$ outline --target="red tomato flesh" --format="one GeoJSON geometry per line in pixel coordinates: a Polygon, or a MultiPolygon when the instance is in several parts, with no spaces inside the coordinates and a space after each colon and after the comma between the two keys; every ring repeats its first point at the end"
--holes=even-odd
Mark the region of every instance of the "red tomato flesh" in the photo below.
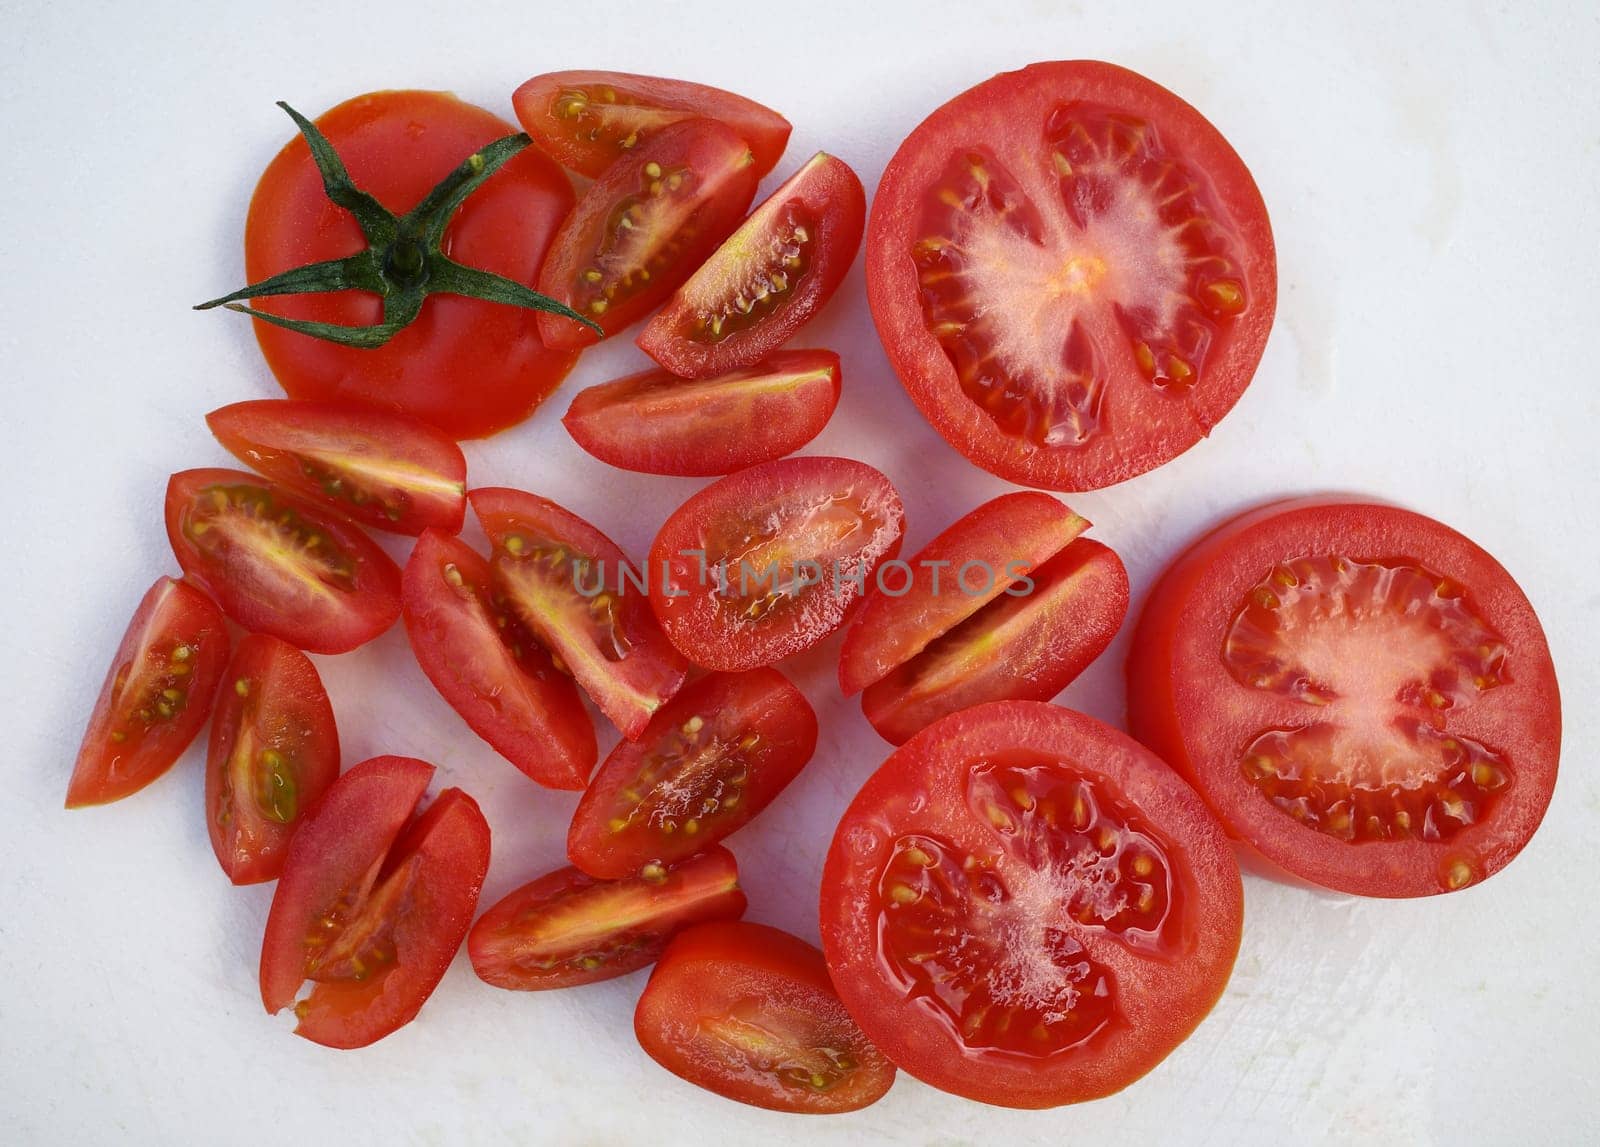
{"type": "Polygon", "coordinates": [[[265,634],[249,634],[242,641],[227,668],[211,728],[206,769],[207,826],[215,855],[233,883],[243,885],[275,879],[282,870],[291,836],[309,810],[339,775],[340,751],[333,710],[317,670],[306,655],[282,640],[265,634]]]}
{"type": "Polygon", "coordinates": [[[820,151],[766,200],[679,289],[637,338],[639,347],[674,374],[695,379],[751,367],[784,344],[828,302],[850,268],[859,246],[865,217],[865,193],[856,174],[840,160],[820,151]]]}
{"type": "Polygon", "coordinates": [[[567,849],[573,863],[592,876],[615,879],[641,873],[650,876],[736,831],[772,802],[812,757],[818,736],[816,716],[803,694],[778,671],[768,668],[735,675],[709,675],[690,684],[656,714],[637,743],[620,742],[601,767],[579,803],[569,830],[567,849]]]}
{"type": "Polygon", "coordinates": [[[1144,608],[1128,663],[1130,729],[1194,783],[1233,835],[1270,870],[1353,894],[1390,897],[1423,896],[1475,885],[1505,866],[1532,837],[1550,801],[1560,749],[1560,699],[1548,646],[1532,605],[1502,566],[1458,532],[1419,514],[1385,505],[1321,497],[1271,504],[1239,516],[1199,541],[1167,570],[1144,608]]]}
{"type": "Polygon", "coordinates": [[[686,927],[706,921],[739,919],[747,906],[732,853],[714,845],[710,850],[646,878],[640,875],[617,881],[597,880],[573,866],[554,871],[514,891],[489,909],[472,929],[467,942],[474,970],[490,986],[513,990],[542,990],[570,987],[616,978],[654,963],[669,940],[686,927]]]}
{"type": "Polygon", "coordinates": [[[230,639],[222,612],[203,592],[178,580],[163,576],[145,593],[115,653],[86,728],[68,788],[65,805],[68,809],[116,801],[137,791],[167,771],[185,751],[207,719],[228,658],[230,639]]]}

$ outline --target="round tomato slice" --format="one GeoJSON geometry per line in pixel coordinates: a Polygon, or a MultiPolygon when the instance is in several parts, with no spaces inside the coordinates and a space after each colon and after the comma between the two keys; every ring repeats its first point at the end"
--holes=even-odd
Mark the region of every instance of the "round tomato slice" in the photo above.
{"type": "Polygon", "coordinates": [[[609,166],[670,124],[693,118],[709,118],[725,123],[750,147],[757,179],[766,174],[782,156],[792,125],[783,116],[751,100],[723,90],[686,81],[617,72],[575,70],[542,74],[527,81],[512,94],[517,119],[541,149],[570,169],[591,178],[600,178],[609,166]]]}
{"type": "Polygon", "coordinates": [[[493,547],[491,564],[497,592],[505,607],[552,652],[558,667],[571,674],[598,707],[630,741],[642,736],[651,716],[679,689],[687,673],[687,664],[662,634],[645,596],[645,578],[612,541],[592,525],[554,503],[532,494],[504,488],[484,488],[470,492],[471,503],[493,547]]]}
{"type": "Polygon", "coordinates": [[[1201,799],[1158,758],[1126,736],[1082,714],[1042,703],[1010,701],[977,706],[938,721],[898,749],[865,784],[843,816],[824,865],[821,906],[822,938],[835,984],[863,1030],[900,1067],[935,1087],[982,1102],[1025,1109],[1055,1106],[1110,1095],[1147,1073],[1192,1032],[1220,997],[1238,951],[1242,921],[1242,882],[1227,839],[1201,799]]]}
{"type": "MultiPolygon", "coordinates": [[[[560,229],[539,278],[538,290],[593,320],[608,336],[624,329],[667,298],[735,228],[752,200],[759,177],[749,148],[730,128],[711,120],[695,119],[671,124],[612,165],[592,184],[560,229]]],[[[539,329],[552,347],[581,348],[597,340],[593,330],[559,316],[542,315],[539,329]]]]}
{"type": "Polygon", "coordinates": [[[283,640],[264,634],[248,634],[241,642],[226,672],[210,734],[205,787],[208,831],[216,857],[234,885],[274,880],[281,872],[291,836],[309,810],[339,775],[340,751],[333,710],[317,670],[307,656],[283,640]]]}
{"type": "Polygon", "coordinates": [[[64,802],[68,808],[107,803],[131,795],[167,771],[190,745],[208,717],[228,658],[230,641],[226,622],[217,606],[199,589],[169,577],[161,577],[144,595],[117,649],[87,725],[64,802]]]}
{"type": "Polygon", "coordinates": [[[572,679],[556,669],[551,657],[495,589],[490,563],[459,539],[429,529],[419,538],[403,573],[403,619],[415,657],[432,684],[473,731],[532,779],[553,789],[583,789],[598,757],[595,730],[572,679]]]}
{"type": "Polygon", "coordinates": [[[728,922],[702,924],[682,932],[667,946],[640,999],[635,1014],[635,1031],[642,1048],[665,1069],[693,1084],[742,1103],[778,1111],[823,1114],[858,1110],[880,1099],[894,1082],[895,1070],[850,1017],[830,981],[821,952],[788,933],[756,923],[728,922]]]}
{"type": "Polygon", "coordinates": [[[378,757],[354,766],[332,786],[294,834],[267,922],[260,969],[262,1000],[269,1014],[293,1005],[298,1022],[295,1033],[327,1047],[351,1048],[369,1045],[413,1019],[447,970],[472,921],[490,853],[490,830],[474,800],[459,789],[445,789],[420,816],[412,816],[434,772],[433,766],[412,758],[378,757]],[[297,1003],[295,997],[308,979],[315,986],[297,1003]]]}
{"type": "Polygon", "coordinates": [[[637,472],[682,476],[721,475],[786,456],[815,438],[829,421],[840,397],[840,357],[830,350],[781,350],[756,366],[701,380],[685,380],[665,370],[647,371],[578,392],[562,421],[576,442],[591,455],[614,466],[637,472]]]}
{"type": "Polygon", "coordinates": [[[391,558],[358,528],[330,510],[318,508],[253,475],[225,469],[197,469],[175,473],[168,482],[165,505],[166,530],[174,552],[186,575],[214,597],[228,616],[250,631],[270,633],[306,651],[331,654],[350,651],[386,631],[399,615],[400,571],[391,558]]]}
{"type": "Polygon", "coordinates": [[[975,464],[1020,484],[1063,490],[1097,489],[1153,469],[1194,445],[1226,414],[1247,387],[1264,350],[1277,299],[1275,250],[1265,207],[1246,167],[1221,134],[1193,108],[1166,89],[1130,71],[1097,61],[1041,63],[981,83],[938,109],[913,131],[890,161],[877,191],[867,236],[868,293],[874,320],[891,363],[908,392],[935,429],[975,464]]]}
{"type": "Polygon", "coordinates": [[[728,850],[714,845],[710,850],[657,873],[615,881],[598,880],[571,866],[554,871],[512,892],[487,911],[474,926],[466,942],[475,972],[489,985],[509,990],[543,990],[569,987],[613,979],[654,963],[672,936],[692,925],[709,921],[739,919],[748,905],[739,884],[736,860],[728,850]]]}
{"type": "MultiPolygon", "coordinates": [[[[256,320],[256,335],[274,375],[292,398],[345,400],[411,414],[458,438],[482,436],[522,421],[570,370],[576,355],[545,346],[533,311],[449,294],[428,297],[418,318],[378,349],[352,349],[256,320]]],[[[441,92],[388,91],[364,95],[336,106],[315,121],[344,162],[355,184],[396,214],[408,211],[467,156],[516,129],[493,114],[441,92]]],[[[461,205],[447,229],[444,247],[456,261],[532,285],[558,227],[575,203],[569,179],[549,158],[530,147],[511,159],[461,205]]],[[[245,260],[250,283],[307,263],[351,256],[367,246],[354,216],[329,201],[305,140],[297,136],[269,164],[254,192],[246,225],[245,260]]],[[[342,292],[265,298],[254,304],[275,315],[356,327],[381,321],[381,301],[374,293],[342,292]]]]}
{"type": "Polygon", "coordinates": [[[680,288],[640,334],[637,345],[668,370],[683,377],[702,378],[750,367],[784,344],[828,302],[850,268],[859,246],[865,217],[865,194],[857,175],[840,160],[820,151],[766,200],[680,288]]]}
{"type": "Polygon", "coordinates": [[[226,448],[248,466],[296,494],[332,508],[367,527],[415,536],[431,526],[456,534],[465,515],[466,461],[457,443],[436,429],[407,415],[346,404],[261,399],[230,405],[207,414],[208,427],[226,448]]]}
{"type": "Polygon", "coordinates": [[[668,518],[652,544],[650,600],[669,639],[691,662],[709,669],[733,673],[772,663],[815,646],[842,624],[850,607],[863,596],[878,566],[897,554],[904,526],[901,496],[886,476],[864,463],[845,458],[803,457],[776,461],[737,472],[710,485],[688,499],[668,518]]]}
{"type": "Polygon", "coordinates": [[[1271,504],[1242,515],[1200,540],[1167,570],[1143,610],[1128,663],[1130,729],[1193,782],[1230,830],[1266,868],[1349,893],[1393,897],[1439,894],[1480,882],[1509,863],[1536,831],[1551,798],[1560,750],[1560,700],[1548,646],[1533,608],[1506,570],[1467,538],[1435,520],[1392,506],[1325,497],[1271,504]]]}
{"type": "Polygon", "coordinates": [[[572,863],[595,877],[614,879],[641,873],[649,877],[742,827],[774,800],[812,757],[818,736],[817,719],[805,696],[778,671],[766,668],[735,675],[712,674],[690,684],[654,716],[638,743],[618,743],[581,798],[569,830],[567,848],[572,863]]]}

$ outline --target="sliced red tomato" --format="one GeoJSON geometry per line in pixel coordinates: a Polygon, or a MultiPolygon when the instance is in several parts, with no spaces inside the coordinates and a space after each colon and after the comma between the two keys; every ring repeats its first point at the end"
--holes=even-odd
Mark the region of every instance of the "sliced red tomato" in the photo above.
{"type": "Polygon", "coordinates": [[[897,554],[903,530],[903,508],[899,494],[886,476],[864,463],[844,458],[800,457],[754,466],[713,483],[685,501],[666,521],[650,548],[651,603],[669,639],[690,661],[709,669],[733,673],[772,663],[815,646],[843,623],[850,607],[863,596],[880,564],[897,554]]]}
{"type": "Polygon", "coordinates": [[[638,743],[618,743],[581,798],[568,832],[567,851],[574,864],[591,875],[612,880],[641,873],[651,875],[741,828],[775,799],[811,758],[817,742],[817,719],[805,696],[778,671],[766,668],[735,675],[713,674],[692,682],[654,716],[638,743]]]}
{"type": "Polygon", "coordinates": [[[860,244],[865,215],[865,194],[858,177],[843,161],[820,151],[766,200],[679,289],[639,335],[637,345],[668,370],[683,377],[704,378],[751,367],[784,344],[828,302],[850,268],[860,244]]]}
{"type": "Polygon", "coordinates": [[[1150,470],[1190,448],[1226,414],[1248,386],[1265,346],[1277,299],[1275,250],[1265,207],[1247,168],[1219,132],[1199,112],[1162,87],[1128,70],[1090,60],[1037,64],[981,83],[938,109],[913,131],[892,158],[876,193],[867,239],[868,295],[875,323],[896,374],[935,429],[975,464],[1017,483],[1068,491],[1100,488],[1150,470]]]}
{"type": "Polygon", "coordinates": [[[688,665],[662,634],[642,588],[646,580],[612,541],[593,526],[554,503],[532,494],[501,487],[474,490],[468,496],[493,548],[491,564],[498,594],[506,607],[553,653],[557,666],[572,675],[597,706],[630,741],[640,738],[653,714],[682,686],[688,665]]]}
{"type": "Polygon", "coordinates": [[[981,505],[941,533],[910,560],[911,576],[884,588],[872,587],[851,625],[841,651],[839,674],[841,689],[849,697],[920,653],[928,644],[977,612],[999,595],[1023,588],[1022,579],[1088,528],[1090,523],[1051,496],[1032,492],[1004,495],[981,505]]]}
{"type": "Polygon", "coordinates": [[[358,528],[333,512],[315,506],[254,475],[225,469],[196,469],[175,473],[169,481],[165,504],[166,527],[171,546],[186,575],[214,598],[228,616],[250,631],[269,633],[307,651],[330,654],[349,651],[385,632],[400,614],[400,571],[391,558],[358,528]]]}
{"type": "Polygon", "coordinates": [[[894,1082],[895,1068],[868,1040],[841,1004],[819,950],[789,934],[764,925],[740,922],[700,924],[679,934],[667,947],[638,1003],[634,1029],[642,1047],[659,1065],[691,1083],[738,1102],[778,1111],[824,1114],[858,1110],[880,1099],[894,1082]]]}
{"type": "Polygon", "coordinates": [[[757,366],[701,380],[685,380],[664,370],[647,371],[578,392],[562,423],[586,452],[616,467],[639,472],[683,476],[714,476],[780,458],[799,449],[821,432],[832,415],[840,395],[839,356],[830,350],[779,351],[757,366]]]}
{"type": "Polygon", "coordinates": [[[489,909],[478,921],[468,936],[468,948],[476,974],[492,986],[514,990],[540,990],[570,987],[613,979],[654,963],[669,940],[686,927],[707,921],[739,919],[747,907],[733,854],[714,845],[709,851],[649,875],[614,881],[598,880],[571,866],[554,871],[514,891],[489,909]]]}
{"type": "MultiPolygon", "coordinates": [[[[694,119],[668,125],[608,168],[583,196],[554,239],[551,252],[540,273],[538,289],[593,320],[608,336],[624,329],[667,298],[735,228],[752,199],[759,177],[748,145],[729,128],[712,120],[694,119]]],[[[597,340],[592,330],[558,315],[540,317],[542,337],[552,347],[580,348],[597,340]]]]}
{"type": "Polygon", "coordinates": [[[821,903],[822,939],[835,985],[864,1032],[896,1064],[934,1087],[986,1103],[1023,1108],[1048,1107],[1111,1095],[1148,1072],[1192,1032],[1220,997],[1237,955],[1242,925],[1242,882],[1226,837],[1197,794],[1156,756],[1123,734],[1079,713],[1037,702],[1007,701],[969,708],[928,727],[895,752],[866,782],[842,818],[825,863],[821,903]]]}
{"type": "Polygon", "coordinates": [[[209,715],[229,654],[230,637],[221,611],[203,592],[181,581],[162,576],[144,595],[115,653],[86,728],[64,803],[68,809],[116,801],[137,791],[167,771],[192,742],[209,715]]]}
{"type": "Polygon", "coordinates": [[[307,656],[284,641],[266,634],[249,634],[241,642],[224,676],[209,742],[205,788],[208,832],[217,858],[233,883],[242,885],[275,879],[282,870],[291,836],[312,806],[339,776],[340,750],[333,710],[317,670],[307,656]]]}
{"type": "Polygon", "coordinates": [[[406,757],[377,757],[353,767],[334,784],[294,833],[268,918],[260,968],[262,999],[269,1014],[294,1006],[298,1034],[326,1047],[351,1048],[369,1045],[413,1019],[444,974],[470,927],[490,854],[490,830],[474,800],[459,789],[443,790],[422,815],[412,816],[434,772],[433,765],[406,757]],[[309,995],[295,1002],[305,981],[314,983],[309,995]]]}
{"type": "Polygon", "coordinates": [[[726,124],[750,147],[756,178],[765,175],[781,157],[792,129],[787,119],[772,110],[734,93],[686,81],[606,71],[562,71],[535,76],[514,91],[513,103],[518,120],[539,147],[568,168],[591,178],[600,178],[613,162],[633,151],[666,126],[691,118],[710,118],[726,124]]]}
{"type": "Polygon", "coordinates": [[[549,654],[495,589],[490,563],[460,540],[431,529],[420,537],[403,574],[403,617],[412,649],[427,678],[473,731],[532,779],[553,789],[583,789],[598,757],[595,730],[572,679],[557,670],[549,654]]]}
{"type": "Polygon", "coordinates": [[[1549,649],[1533,608],[1507,571],[1477,545],[1438,521],[1392,506],[1329,497],[1269,504],[1240,516],[1200,540],[1168,569],[1144,607],[1128,664],[1130,729],[1194,783],[1233,835],[1269,869],[1344,892],[1393,897],[1430,895],[1479,883],[1509,863],[1538,828],[1552,795],[1560,747],[1560,699],[1549,649]]]}
{"type": "MultiPolygon", "coordinates": [[[[349,401],[412,414],[457,438],[480,437],[521,421],[557,386],[576,360],[572,351],[547,348],[532,310],[439,293],[426,299],[418,319],[378,349],[348,348],[256,320],[256,335],[274,375],[292,398],[349,401]]],[[[441,92],[389,91],[364,95],[338,105],[315,121],[342,159],[356,185],[396,214],[408,211],[468,156],[516,129],[493,114],[441,92]]],[[[569,179],[549,158],[530,147],[512,158],[458,208],[445,235],[444,248],[458,261],[532,286],[558,228],[575,203],[569,179]]],[[[305,141],[297,136],[269,164],[254,192],[246,225],[245,260],[250,283],[309,262],[347,257],[367,246],[353,215],[329,202],[305,141]]],[[[381,300],[372,293],[347,291],[270,298],[254,303],[273,315],[353,326],[381,321],[381,300]]]]}
{"type": "Polygon", "coordinates": [[[335,509],[367,527],[415,536],[432,526],[453,534],[460,530],[465,515],[466,461],[458,445],[445,434],[408,415],[340,403],[260,400],[228,405],[207,415],[207,424],[221,443],[242,462],[293,493],[335,509]]]}

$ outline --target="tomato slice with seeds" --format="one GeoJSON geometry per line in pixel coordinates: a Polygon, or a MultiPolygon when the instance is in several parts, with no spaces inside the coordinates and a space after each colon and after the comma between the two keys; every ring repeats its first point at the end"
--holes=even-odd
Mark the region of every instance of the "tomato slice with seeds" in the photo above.
{"type": "Polygon", "coordinates": [[[1113,551],[1092,539],[1078,538],[1033,572],[1029,592],[1000,596],[862,692],[862,711],[881,736],[897,746],[939,718],[980,703],[1010,699],[1047,701],[1063,690],[1109,646],[1125,619],[1129,603],[1129,583],[1124,565],[1113,551]]]}
{"type": "Polygon", "coordinates": [[[662,634],[643,590],[645,578],[610,539],[589,523],[552,502],[532,494],[504,488],[482,488],[468,496],[492,546],[491,566],[497,591],[509,611],[552,653],[557,667],[569,673],[629,741],[641,737],[653,713],[675,694],[687,674],[687,663],[662,634]]]}
{"type": "Polygon", "coordinates": [[[699,380],[685,380],[665,370],[650,370],[580,391],[562,421],[576,442],[591,455],[616,467],[637,472],[683,476],[717,476],[789,455],[817,436],[831,417],[840,397],[840,357],[832,351],[807,349],[777,352],[754,367],[699,380]]]}
{"type": "Polygon", "coordinates": [[[135,793],[168,770],[192,742],[209,715],[229,654],[230,639],[224,617],[212,600],[194,586],[163,576],[145,593],[115,653],[86,728],[68,788],[65,806],[70,809],[115,801],[135,793]]]}
{"type": "Polygon", "coordinates": [[[933,427],[975,464],[1017,483],[1061,490],[1097,489],[1150,470],[1194,445],[1240,399],[1262,355],[1277,300],[1275,250],[1266,210],[1249,172],[1225,139],[1199,112],[1159,85],[1125,69],[1093,61],[1043,63],[992,78],[946,103],[914,130],[890,161],[875,197],[867,238],[868,293],[876,326],[895,371],[933,427]]]}
{"type": "Polygon", "coordinates": [[[769,926],[743,922],[705,923],[684,931],[668,945],[639,1000],[633,1025],[641,1046],[658,1064],[691,1083],[738,1102],[778,1111],[823,1114],[858,1110],[880,1099],[894,1082],[895,1068],[868,1040],[841,1004],[819,950],[793,936],[769,926]]]}
{"type": "Polygon", "coordinates": [[[572,863],[593,876],[614,879],[641,873],[649,876],[736,831],[772,802],[813,756],[818,734],[816,715],[802,693],[777,670],[766,668],[735,675],[711,674],[690,684],[656,714],[638,743],[621,742],[608,757],[580,800],[569,830],[567,848],[572,863]]]}
{"type": "Polygon", "coordinates": [[[267,922],[260,968],[262,1000],[269,1014],[294,1005],[298,1034],[323,1046],[351,1048],[369,1045],[413,1019],[444,974],[470,927],[491,852],[489,828],[473,799],[459,789],[445,789],[421,815],[412,816],[434,772],[433,765],[406,757],[377,757],[354,766],[332,786],[294,834],[267,922]],[[296,997],[305,981],[313,982],[311,992],[297,1003],[296,997]]]}
{"type": "Polygon", "coordinates": [[[525,82],[513,94],[514,111],[523,127],[543,151],[570,169],[597,180],[617,160],[631,152],[668,125],[692,118],[714,119],[728,126],[750,147],[757,179],[766,174],[780,159],[792,129],[788,121],[776,112],[735,93],[687,81],[618,72],[573,70],[541,74],[525,82]]]}
{"type": "Polygon", "coordinates": [[[850,268],[859,246],[865,217],[865,194],[858,177],[843,161],[820,151],[767,199],[679,289],[637,338],[638,346],[668,370],[684,377],[703,378],[753,366],[784,344],[828,302],[850,268]]]}
{"type": "Polygon", "coordinates": [[[493,906],[474,925],[467,942],[474,970],[488,985],[511,990],[548,990],[599,982],[619,977],[655,962],[670,939],[685,928],[702,922],[739,919],[748,905],[739,884],[736,859],[725,848],[713,845],[708,851],[646,877],[637,875],[617,881],[599,880],[572,866],[554,871],[514,891],[493,906]]]}
{"type": "Polygon", "coordinates": [[[975,706],[933,724],[892,754],[864,785],[844,814],[827,856],[822,882],[821,931],[830,971],[850,1012],[890,1059],[931,1086],[983,1102],[1023,1109],[1048,1107],[1111,1095],[1148,1072],[1194,1030],[1221,995],[1239,949],[1243,886],[1227,838],[1198,795],[1154,754],[1128,737],[1080,713],[1033,701],[1006,701],[975,706]]]}
{"type": "MultiPolygon", "coordinates": [[[[754,194],[759,177],[749,148],[730,128],[709,119],[691,119],[667,126],[607,169],[582,197],[557,234],[539,277],[538,289],[593,320],[608,336],[624,329],[667,298],[737,226],[754,194]]],[[[580,348],[597,341],[593,330],[558,315],[539,316],[541,335],[552,348],[580,348]]]]}
{"type": "Polygon", "coordinates": [[[216,857],[234,885],[274,880],[282,870],[290,838],[309,810],[339,775],[340,751],[334,714],[317,669],[306,655],[288,643],[266,634],[246,635],[227,668],[210,734],[205,784],[208,831],[216,857]]]}
{"type": "Polygon", "coordinates": [[[259,400],[229,405],[207,414],[207,425],[226,448],[247,465],[293,493],[332,508],[367,527],[415,536],[430,526],[459,533],[465,515],[466,461],[454,439],[408,415],[337,403],[259,400]]]}
{"type": "Polygon", "coordinates": [[[1270,870],[1349,893],[1394,897],[1430,895],[1476,884],[1508,864],[1535,832],[1550,801],[1560,749],[1560,699],[1548,645],[1532,607],[1509,573],[1482,549],[1438,521],[1396,507],[1328,497],[1267,504],[1215,529],[1172,564],[1144,607],[1128,662],[1130,728],[1193,782],[1251,857],[1270,870]]]}
{"type": "Polygon", "coordinates": [[[708,486],[684,502],[667,520],[652,543],[650,599],[667,637],[691,662],[712,670],[738,672],[769,664],[813,647],[842,625],[851,606],[864,594],[880,564],[897,554],[903,530],[903,506],[897,490],[881,471],[852,459],[802,456],[744,469],[708,486]]]}

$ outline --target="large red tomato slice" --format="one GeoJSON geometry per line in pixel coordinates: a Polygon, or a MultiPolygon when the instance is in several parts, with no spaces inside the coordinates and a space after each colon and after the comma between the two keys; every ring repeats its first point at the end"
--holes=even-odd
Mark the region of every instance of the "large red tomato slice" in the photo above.
{"type": "Polygon", "coordinates": [[[1530,603],[1504,568],[1471,541],[1435,520],[1393,506],[1326,498],[1272,504],[1244,514],[1200,540],[1167,570],[1144,608],[1128,663],[1130,728],[1192,781],[1235,836],[1277,870],[1342,891],[1373,896],[1418,896],[1460,889],[1485,879],[1509,863],[1535,832],[1551,799],[1560,747],[1560,700],[1548,646],[1530,603]]]}
{"type": "Polygon", "coordinates": [[[840,822],[826,861],[821,896],[821,932],[834,984],[864,1031],[899,1066],[935,1087],[988,1103],[1035,1109],[1096,1098],[1118,1091],[1150,1070],[1191,1033],[1220,996],[1239,950],[1243,887],[1228,841],[1200,798],[1153,754],[1124,735],[1084,715],[1043,703],[1009,701],[976,706],[932,724],[896,751],[864,785],[840,822]]]}
{"type": "Polygon", "coordinates": [[[868,292],[873,316],[890,361],[914,401],[938,431],[976,464],[1017,483],[1063,490],[1093,490],[1150,470],[1194,445],[1239,400],[1262,354],[1277,300],[1275,250],[1265,208],[1247,169],[1225,139],[1199,112],[1162,87],[1128,70],[1090,60],[1039,64],[983,82],[938,109],[911,133],[888,165],[874,200],[867,241],[868,292]]]}

